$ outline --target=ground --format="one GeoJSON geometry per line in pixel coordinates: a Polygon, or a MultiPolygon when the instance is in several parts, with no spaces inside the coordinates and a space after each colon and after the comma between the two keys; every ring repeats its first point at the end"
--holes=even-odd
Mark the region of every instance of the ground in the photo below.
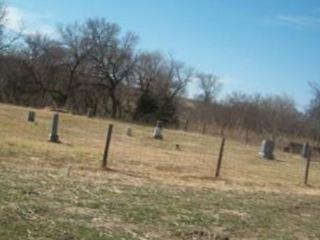
{"type": "Polygon", "coordinates": [[[217,179],[213,178],[221,140],[217,137],[164,129],[164,140],[152,140],[152,128],[147,126],[103,119],[90,119],[86,117],[60,113],[59,133],[61,144],[47,142],[52,114],[48,109],[36,110],[36,123],[26,123],[27,114],[30,109],[0,104],[0,239],[51,239],[64,240],[89,239],[320,239],[320,165],[316,157],[312,160],[308,187],[303,184],[305,162],[298,156],[276,151],[276,160],[272,161],[261,160],[257,154],[259,145],[247,145],[227,139],[221,171],[221,177],[217,179]],[[111,123],[114,125],[107,171],[100,168],[107,127],[111,123]],[[133,129],[133,136],[129,137],[125,135],[127,126],[133,129]],[[178,143],[181,149],[175,148],[178,143]]]}

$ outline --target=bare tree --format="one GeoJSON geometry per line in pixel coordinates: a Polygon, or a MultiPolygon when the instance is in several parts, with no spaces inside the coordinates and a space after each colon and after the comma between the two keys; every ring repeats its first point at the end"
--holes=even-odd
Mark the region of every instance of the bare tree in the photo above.
{"type": "Polygon", "coordinates": [[[320,119],[320,85],[314,82],[310,83],[309,84],[309,85],[311,89],[313,94],[313,98],[311,100],[307,111],[309,115],[311,118],[315,118],[320,119]]]}
{"type": "Polygon", "coordinates": [[[55,57],[61,59],[55,59],[60,62],[63,68],[62,80],[65,86],[62,95],[62,105],[65,105],[68,100],[75,94],[75,90],[81,86],[88,76],[88,62],[90,54],[92,49],[86,36],[84,32],[83,26],[77,23],[59,27],[58,30],[61,40],[61,47],[63,51],[63,55],[52,55],[55,57]]]}
{"type": "Polygon", "coordinates": [[[135,70],[135,77],[137,81],[137,86],[141,95],[152,91],[156,82],[159,82],[165,67],[165,60],[163,56],[158,52],[142,52],[138,57],[138,59],[135,70]]]}
{"type": "Polygon", "coordinates": [[[22,28],[18,31],[7,31],[6,27],[7,21],[6,16],[7,18],[7,10],[3,2],[0,1],[0,53],[2,53],[9,50],[9,49],[22,35],[22,28]]]}
{"type": "Polygon", "coordinates": [[[171,57],[168,62],[167,67],[167,69],[165,75],[167,78],[169,88],[170,92],[170,98],[174,98],[178,96],[180,96],[185,93],[186,88],[188,84],[191,80],[193,76],[193,69],[189,67],[188,67],[182,62],[176,60],[171,57]]]}
{"type": "Polygon", "coordinates": [[[219,81],[219,77],[215,75],[211,74],[199,73],[197,75],[198,85],[200,89],[201,93],[199,94],[198,99],[207,104],[211,104],[216,98],[219,93],[220,93],[222,86],[221,82],[219,81]]]}
{"type": "Polygon", "coordinates": [[[308,128],[309,133],[318,144],[319,146],[320,142],[320,85],[314,82],[310,83],[309,84],[313,94],[313,98],[311,99],[310,103],[306,112],[306,117],[308,122],[309,130],[308,128]]]}
{"type": "Polygon", "coordinates": [[[36,35],[31,35],[26,37],[25,40],[26,45],[22,52],[23,63],[25,68],[33,82],[33,84],[37,86],[37,90],[42,93],[42,98],[50,97],[54,104],[58,107],[63,107],[66,101],[65,86],[64,81],[61,81],[61,77],[63,74],[62,63],[61,59],[64,54],[63,50],[58,42],[54,41],[47,37],[38,34],[36,35]]]}
{"type": "Polygon", "coordinates": [[[0,4],[0,52],[1,50],[2,52],[5,47],[4,42],[3,44],[4,40],[4,32],[5,24],[6,10],[3,3],[1,1],[0,4]]]}
{"type": "Polygon", "coordinates": [[[125,81],[128,80],[130,75],[133,74],[134,67],[137,60],[135,52],[135,46],[137,42],[137,36],[132,33],[127,33],[121,37],[120,34],[120,27],[116,24],[107,22],[105,19],[91,19],[86,22],[85,28],[85,32],[89,42],[90,42],[92,48],[91,57],[93,70],[92,72],[96,80],[94,84],[107,90],[111,100],[111,117],[115,118],[120,110],[121,102],[120,95],[121,97],[121,88],[125,81]]]}
{"type": "MultiPolygon", "coordinates": [[[[214,105],[217,95],[220,93],[222,86],[218,76],[211,74],[202,73],[198,73],[196,76],[197,84],[199,88],[200,92],[196,97],[198,101],[197,106],[197,114],[200,119],[201,122],[209,123],[214,121],[216,116],[215,115],[216,111],[214,111],[214,105]]],[[[221,112],[221,110],[219,114],[223,114],[221,112]]]]}

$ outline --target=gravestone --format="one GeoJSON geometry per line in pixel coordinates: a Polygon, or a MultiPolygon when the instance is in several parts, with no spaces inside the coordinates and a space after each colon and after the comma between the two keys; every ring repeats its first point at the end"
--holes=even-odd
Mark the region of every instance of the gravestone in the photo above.
{"type": "Polygon", "coordinates": [[[261,148],[259,154],[262,158],[270,160],[273,160],[274,158],[274,153],[273,155],[274,147],[274,141],[270,140],[264,140],[263,142],[262,140],[261,148]]]}
{"type": "Polygon", "coordinates": [[[53,116],[52,120],[51,131],[49,137],[49,141],[56,143],[60,142],[59,141],[58,131],[59,115],[58,113],[54,113],[53,116]]]}
{"type": "Polygon", "coordinates": [[[304,143],[306,144],[303,144],[303,147],[301,152],[301,156],[306,159],[310,158],[311,156],[311,149],[309,144],[308,143],[304,143]]]}
{"type": "Polygon", "coordinates": [[[157,121],[156,126],[154,129],[153,137],[156,139],[160,140],[163,139],[162,130],[162,123],[161,121],[157,121]]]}
{"type": "Polygon", "coordinates": [[[126,135],[130,137],[132,137],[133,136],[132,129],[130,128],[126,128],[126,135]]]}
{"type": "Polygon", "coordinates": [[[28,116],[27,121],[30,122],[35,122],[35,117],[36,113],[34,111],[30,111],[28,114],[28,116]]]}

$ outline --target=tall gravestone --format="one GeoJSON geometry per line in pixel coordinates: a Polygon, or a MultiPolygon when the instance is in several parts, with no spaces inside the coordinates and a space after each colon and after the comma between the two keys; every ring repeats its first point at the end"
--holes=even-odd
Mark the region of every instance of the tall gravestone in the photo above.
{"type": "Polygon", "coordinates": [[[29,111],[27,121],[30,122],[35,122],[35,115],[36,115],[34,111],[29,111]]]}
{"type": "Polygon", "coordinates": [[[261,157],[265,159],[272,160],[274,159],[274,153],[273,155],[274,149],[274,141],[270,140],[264,140],[263,142],[262,140],[261,148],[259,154],[261,157]]]}
{"type": "Polygon", "coordinates": [[[54,113],[53,115],[51,127],[51,131],[49,137],[49,141],[52,142],[56,143],[59,142],[58,129],[59,119],[59,115],[58,113],[54,113]]]}
{"type": "Polygon", "coordinates": [[[307,159],[311,157],[311,149],[309,144],[307,143],[306,142],[303,146],[302,150],[301,155],[303,158],[307,159]]]}
{"type": "Polygon", "coordinates": [[[157,121],[156,126],[154,129],[153,137],[156,139],[160,140],[163,139],[162,130],[162,123],[161,121],[157,121]]]}

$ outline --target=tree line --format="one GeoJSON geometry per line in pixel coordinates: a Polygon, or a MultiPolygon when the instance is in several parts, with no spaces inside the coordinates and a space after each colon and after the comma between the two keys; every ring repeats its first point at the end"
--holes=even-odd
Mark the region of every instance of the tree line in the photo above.
{"type": "Polygon", "coordinates": [[[160,120],[169,123],[176,123],[182,118],[201,123],[215,124],[223,128],[238,128],[248,132],[254,132],[259,134],[286,135],[311,138],[316,141],[320,142],[320,87],[315,83],[309,84],[314,97],[305,111],[299,111],[293,99],[287,96],[263,96],[259,94],[250,95],[240,92],[235,92],[220,100],[216,99],[222,87],[219,77],[214,74],[202,73],[169,55],[163,54],[157,51],[147,51],[139,50],[137,45],[139,37],[134,32],[123,32],[118,24],[110,22],[103,18],[89,19],[81,23],[66,24],[57,28],[57,37],[53,38],[40,33],[34,34],[14,33],[6,29],[5,7],[1,7],[0,14],[0,102],[39,107],[53,106],[58,109],[64,109],[83,114],[90,108],[95,115],[149,122],[160,120]],[[198,85],[198,93],[192,100],[185,97],[186,88],[191,81],[198,85]]]}

